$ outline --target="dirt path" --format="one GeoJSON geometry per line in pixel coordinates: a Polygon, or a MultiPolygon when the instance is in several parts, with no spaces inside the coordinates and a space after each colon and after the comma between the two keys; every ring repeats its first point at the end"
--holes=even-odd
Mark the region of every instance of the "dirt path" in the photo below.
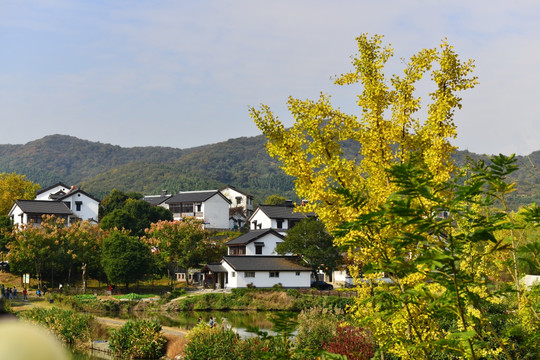
{"type": "MultiPolygon", "coordinates": [[[[106,317],[95,317],[96,320],[101,323],[108,326],[115,327],[119,327],[125,324],[128,320],[108,318],[106,317]]],[[[166,335],[171,335],[180,337],[184,337],[188,332],[187,330],[163,326],[162,327],[162,332],[166,335]]]]}

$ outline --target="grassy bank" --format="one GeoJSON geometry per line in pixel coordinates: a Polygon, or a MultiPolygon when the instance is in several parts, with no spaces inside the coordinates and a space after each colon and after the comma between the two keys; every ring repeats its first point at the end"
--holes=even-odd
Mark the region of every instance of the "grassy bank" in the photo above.
{"type": "Polygon", "coordinates": [[[317,293],[309,293],[303,294],[294,289],[255,289],[246,288],[242,289],[232,289],[231,293],[208,293],[196,295],[187,295],[176,299],[165,306],[165,310],[172,311],[221,310],[248,310],[271,311],[277,310],[296,311],[315,307],[326,308],[336,308],[345,309],[352,304],[353,298],[349,298],[336,296],[321,296],[317,293]]]}

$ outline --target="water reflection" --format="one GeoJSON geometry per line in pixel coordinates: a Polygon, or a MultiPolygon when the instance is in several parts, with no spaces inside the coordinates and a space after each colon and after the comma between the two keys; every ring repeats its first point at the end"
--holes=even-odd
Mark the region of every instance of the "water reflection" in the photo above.
{"type": "Polygon", "coordinates": [[[154,321],[163,326],[172,327],[189,330],[196,326],[200,318],[201,322],[208,323],[211,316],[219,324],[223,324],[228,325],[235,329],[244,330],[249,326],[253,327],[257,327],[265,331],[271,329],[273,325],[270,319],[271,312],[249,311],[222,311],[200,312],[194,311],[192,312],[179,312],[175,313],[169,312],[143,312],[121,313],[113,313],[109,312],[97,315],[128,320],[129,319],[145,319],[154,321]]]}

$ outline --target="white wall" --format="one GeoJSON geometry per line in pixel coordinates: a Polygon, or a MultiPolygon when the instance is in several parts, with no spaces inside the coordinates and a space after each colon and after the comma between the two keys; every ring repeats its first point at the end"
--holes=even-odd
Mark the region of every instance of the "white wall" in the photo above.
{"type": "Polygon", "coordinates": [[[98,215],[99,203],[93,199],[84,194],[79,192],[71,195],[61,201],[70,203],[70,210],[78,217],[83,220],[88,220],[92,219],[96,221],[98,220],[98,215]],[[80,211],[77,211],[76,202],[82,202],[81,209],[80,211]]]}
{"type": "Polygon", "coordinates": [[[24,223],[27,223],[27,217],[18,206],[16,206],[10,210],[13,221],[13,223],[16,225],[20,225],[24,223]],[[23,214],[22,218],[21,218],[20,214],[23,214]]]}
{"type": "Polygon", "coordinates": [[[35,199],[36,200],[51,200],[49,197],[50,194],[56,193],[62,190],[63,191],[67,194],[70,189],[70,188],[58,185],[51,189],[49,189],[49,190],[37,195],[35,199]]]}
{"type": "Polygon", "coordinates": [[[231,276],[231,272],[229,272],[229,283],[225,286],[229,288],[236,287],[243,288],[248,286],[248,284],[252,284],[257,287],[271,287],[277,284],[280,284],[284,287],[310,287],[310,271],[300,271],[298,276],[296,271],[279,271],[279,277],[270,277],[270,272],[266,271],[255,271],[255,277],[251,277],[245,278],[245,271],[236,272],[236,276],[233,278],[231,276]],[[237,279],[234,282],[231,279],[237,279]]]}
{"type": "Polygon", "coordinates": [[[221,191],[224,196],[228,198],[231,202],[230,206],[231,208],[238,207],[242,207],[247,210],[253,210],[253,205],[251,199],[250,199],[245,195],[233,189],[227,187],[221,191]],[[241,198],[241,202],[239,204],[237,201],[238,196],[239,197],[241,198]]]}
{"type": "Polygon", "coordinates": [[[265,255],[277,255],[275,248],[278,243],[283,242],[283,240],[274,234],[270,233],[246,245],[246,255],[254,255],[258,256],[265,255]],[[264,245],[262,249],[262,254],[256,254],[256,249],[255,242],[264,242],[264,245]]]}
{"type": "Polygon", "coordinates": [[[202,209],[201,209],[204,214],[205,226],[207,228],[214,228],[229,229],[229,203],[218,194],[217,194],[202,203],[202,209]]]}
{"type": "Polygon", "coordinates": [[[257,209],[253,215],[251,219],[251,223],[250,227],[252,230],[257,229],[268,229],[272,228],[272,222],[270,218],[263,212],[259,209],[257,209]],[[254,224],[256,220],[257,226],[254,225],[254,224]],[[260,227],[258,226],[262,224],[260,227]]]}

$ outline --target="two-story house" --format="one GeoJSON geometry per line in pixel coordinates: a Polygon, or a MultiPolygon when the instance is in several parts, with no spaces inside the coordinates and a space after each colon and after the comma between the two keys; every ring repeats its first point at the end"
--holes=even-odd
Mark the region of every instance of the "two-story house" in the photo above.
{"type": "Polygon", "coordinates": [[[219,190],[224,196],[228,198],[230,202],[229,215],[229,228],[233,229],[237,229],[241,228],[245,225],[248,218],[252,215],[253,211],[253,196],[245,193],[230,185],[229,185],[219,190]]]}
{"type": "Polygon", "coordinates": [[[260,229],[248,232],[226,243],[228,250],[228,255],[223,257],[219,263],[206,265],[203,270],[206,284],[214,287],[225,288],[239,288],[251,286],[260,287],[270,287],[279,284],[284,287],[297,288],[310,286],[311,269],[298,264],[293,256],[281,256],[275,253],[275,248],[278,243],[283,241],[283,235],[272,229],[260,229]]]}
{"type": "Polygon", "coordinates": [[[250,229],[254,230],[257,229],[274,229],[280,232],[285,232],[301,220],[307,217],[315,217],[315,213],[310,213],[294,212],[295,208],[291,201],[287,201],[285,205],[260,205],[248,219],[250,223],[250,229]]]}
{"type": "Polygon", "coordinates": [[[72,186],[70,187],[62,183],[56,184],[38,191],[34,200],[17,200],[10,210],[9,215],[15,224],[25,224],[30,223],[39,224],[43,215],[53,215],[57,217],[66,219],[68,225],[75,220],[84,220],[97,223],[100,200],[81,190],[72,186]]]}
{"type": "Polygon", "coordinates": [[[172,211],[174,220],[179,220],[185,217],[194,217],[204,221],[204,228],[221,229],[229,229],[229,208],[230,202],[219,190],[207,190],[205,191],[189,191],[181,192],[174,196],[168,198],[159,205],[172,211]]]}

